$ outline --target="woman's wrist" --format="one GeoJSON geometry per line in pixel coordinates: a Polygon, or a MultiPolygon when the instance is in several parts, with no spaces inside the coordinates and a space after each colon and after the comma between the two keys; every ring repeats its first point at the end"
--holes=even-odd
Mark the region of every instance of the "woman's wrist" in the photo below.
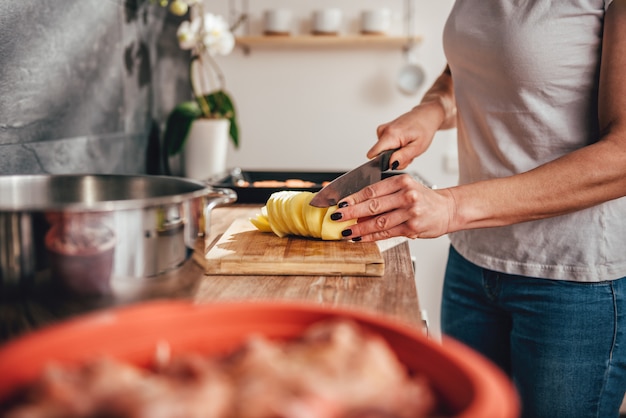
{"type": "Polygon", "coordinates": [[[451,188],[446,188],[440,189],[434,191],[444,198],[446,206],[447,219],[447,223],[444,234],[455,232],[463,228],[459,224],[457,205],[457,199],[454,192],[451,188]]]}
{"type": "Polygon", "coordinates": [[[442,115],[441,123],[439,127],[440,130],[450,129],[456,127],[456,106],[453,100],[446,96],[438,92],[432,92],[430,91],[423,96],[420,105],[429,104],[436,104],[441,109],[442,115]]]}
{"type": "Polygon", "coordinates": [[[456,127],[456,103],[454,97],[452,78],[449,72],[443,72],[429,90],[423,96],[419,106],[431,104],[437,105],[440,109],[443,115],[439,129],[448,129],[456,127]]]}
{"type": "Polygon", "coordinates": [[[427,120],[432,123],[435,132],[440,129],[446,124],[447,114],[441,99],[437,94],[427,94],[422,99],[422,101],[410,111],[415,112],[428,112],[428,116],[427,120]]]}

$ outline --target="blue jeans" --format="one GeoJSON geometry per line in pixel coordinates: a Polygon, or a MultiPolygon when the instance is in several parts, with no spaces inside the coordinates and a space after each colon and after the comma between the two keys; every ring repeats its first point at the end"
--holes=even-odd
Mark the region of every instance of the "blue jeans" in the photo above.
{"type": "Polygon", "coordinates": [[[542,279],[500,273],[479,267],[466,260],[451,246],[444,282],[441,319],[443,333],[465,343],[496,363],[511,377],[519,392],[525,418],[617,418],[626,387],[626,278],[598,283],[587,283],[542,279]]]}

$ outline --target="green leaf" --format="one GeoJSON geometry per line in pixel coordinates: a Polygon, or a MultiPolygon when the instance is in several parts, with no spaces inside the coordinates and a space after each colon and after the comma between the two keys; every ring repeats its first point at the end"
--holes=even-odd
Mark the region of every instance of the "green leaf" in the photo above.
{"type": "Polygon", "coordinates": [[[193,121],[202,116],[202,113],[196,101],[190,101],[181,103],[174,108],[168,117],[163,139],[163,145],[169,156],[177,155],[182,150],[193,121]]]}
{"type": "Polygon", "coordinates": [[[227,118],[230,122],[230,136],[236,149],[239,147],[239,133],[235,107],[233,101],[228,93],[223,90],[218,90],[203,97],[207,103],[211,111],[210,117],[215,118],[227,118]]]}

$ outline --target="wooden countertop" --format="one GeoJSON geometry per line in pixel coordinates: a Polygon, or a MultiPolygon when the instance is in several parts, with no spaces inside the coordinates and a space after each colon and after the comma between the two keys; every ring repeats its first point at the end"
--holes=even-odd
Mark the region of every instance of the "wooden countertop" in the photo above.
{"type": "MultiPolygon", "coordinates": [[[[192,297],[199,302],[230,300],[299,300],[360,309],[376,313],[382,313],[421,328],[422,324],[409,247],[406,239],[396,239],[379,243],[385,264],[385,272],[383,277],[319,276],[218,276],[214,275],[202,277],[192,293],[192,297]]],[[[205,253],[235,219],[252,217],[259,211],[260,205],[236,205],[231,207],[214,209],[211,216],[211,234],[205,241],[205,253]]],[[[185,266],[194,275],[200,274],[199,264],[185,266]]]]}
{"type": "Polygon", "coordinates": [[[125,297],[117,296],[113,299],[87,299],[83,297],[69,297],[48,286],[40,286],[37,291],[25,297],[5,298],[0,304],[0,342],[13,338],[26,331],[95,309],[152,299],[190,299],[200,303],[208,303],[217,301],[274,300],[304,301],[363,310],[387,315],[420,329],[424,328],[420,312],[408,242],[404,238],[379,242],[385,265],[385,272],[383,277],[321,276],[230,276],[206,275],[204,269],[194,258],[203,256],[226,230],[235,219],[252,217],[259,211],[260,205],[233,205],[212,209],[210,235],[198,241],[195,254],[179,268],[161,275],[148,286],[125,297]]]}

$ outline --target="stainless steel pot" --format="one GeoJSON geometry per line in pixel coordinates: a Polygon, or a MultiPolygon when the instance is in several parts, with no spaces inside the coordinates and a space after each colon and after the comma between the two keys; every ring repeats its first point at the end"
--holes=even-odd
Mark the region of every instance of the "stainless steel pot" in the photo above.
{"type": "Polygon", "coordinates": [[[191,255],[197,239],[208,232],[211,211],[214,207],[235,202],[237,196],[233,190],[213,188],[198,182],[175,177],[110,175],[17,175],[0,177],[0,287],[6,290],[31,284],[41,276],[46,276],[76,293],[103,295],[121,293],[126,289],[143,285],[152,278],[179,266],[191,255]]]}

